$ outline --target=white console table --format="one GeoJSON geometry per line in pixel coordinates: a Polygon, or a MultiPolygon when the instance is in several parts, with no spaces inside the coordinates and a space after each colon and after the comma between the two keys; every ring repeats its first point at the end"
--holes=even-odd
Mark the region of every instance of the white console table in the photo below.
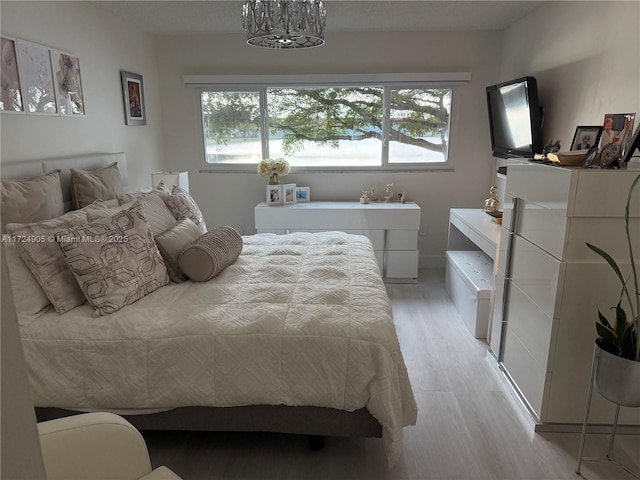
{"type": "Polygon", "coordinates": [[[481,209],[451,209],[450,214],[445,281],[446,289],[466,326],[476,338],[487,338],[491,311],[491,296],[493,288],[493,262],[496,257],[501,230],[500,225],[481,209]]]}
{"type": "Polygon", "coordinates": [[[496,256],[497,248],[500,239],[501,227],[487,214],[479,209],[450,209],[449,232],[447,250],[475,250],[480,249],[493,260],[496,256]]]}
{"type": "Polygon", "coordinates": [[[334,230],[367,236],[372,242],[382,276],[388,282],[416,282],[418,273],[418,251],[417,244],[420,225],[420,207],[413,202],[403,203],[379,203],[361,204],[357,202],[316,201],[280,206],[268,206],[263,201],[254,208],[256,233],[268,233],[283,234],[295,232],[313,232],[334,230]]]}

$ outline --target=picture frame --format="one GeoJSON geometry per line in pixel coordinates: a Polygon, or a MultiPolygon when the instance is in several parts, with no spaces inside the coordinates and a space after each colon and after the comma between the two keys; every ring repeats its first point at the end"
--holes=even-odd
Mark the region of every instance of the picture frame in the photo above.
{"type": "Polygon", "coordinates": [[[634,132],[629,146],[626,152],[624,160],[625,163],[629,162],[633,155],[636,149],[640,150],[640,123],[636,128],[634,132]]]}
{"type": "Polygon", "coordinates": [[[283,205],[293,204],[297,203],[296,202],[296,184],[283,184],[283,205]]]}
{"type": "Polygon", "coordinates": [[[16,40],[19,72],[21,81],[21,90],[23,94],[23,101],[24,109],[27,114],[57,115],[58,113],[49,47],[21,40],[16,40]]]}
{"type": "Polygon", "coordinates": [[[275,185],[267,185],[266,190],[266,202],[268,206],[274,206],[283,204],[283,185],[279,184],[275,185]]]}
{"type": "Polygon", "coordinates": [[[310,187],[296,187],[296,192],[295,190],[296,196],[296,203],[310,202],[310,187]]]}
{"type": "Polygon", "coordinates": [[[603,125],[598,125],[594,126],[577,126],[571,145],[570,151],[583,150],[589,150],[590,148],[599,144],[603,129],[603,125]]]}
{"type": "Polygon", "coordinates": [[[2,71],[2,81],[0,87],[0,111],[8,113],[24,113],[24,107],[23,98],[20,80],[17,52],[16,39],[5,35],[0,35],[0,48],[1,56],[0,71],[2,71]]]}
{"type": "Polygon", "coordinates": [[[146,116],[144,95],[143,80],[142,75],[125,71],[121,71],[121,77],[125,117],[125,125],[138,126],[146,125],[146,116]]]}
{"type": "Polygon", "coordinates": [[[617,144],[620,156],[625,156],[631,144],[635,118],[635,113],[605,113],[603,123],[603,131],[601,136],[600,145],[601,149],[608,144],[613,143],[617,144]]]}
{"type": "Polygon", "coordinates": [[[50,53],[53,72],[53,79],[57,102],[57,108],[60,115],[81,116],[85,116],[85,109],[82,89],[80,65],[79,58],[69,53],[55,50],[51,50],[50,53]]]}

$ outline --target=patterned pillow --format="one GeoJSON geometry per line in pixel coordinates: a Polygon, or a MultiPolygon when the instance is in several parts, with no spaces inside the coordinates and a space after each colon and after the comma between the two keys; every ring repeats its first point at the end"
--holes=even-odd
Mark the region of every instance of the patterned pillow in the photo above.
{"type": "Polygon", "coordinates": [[[93,223],[71,228],[58,236],[58,241],[67,263],[90,304],[95,307],[97,315],[107,315],[135,302],[168,283],[169,279],[165,265],[156,246],[148,223],[144,215],[143,204],[137,200],[129,209],[120,212],[111,217],[97,220],[93,223]]]}
{"type": "Polygon", "coordinates": [[[71,185],[75,208],[79,209],[88,205],[98,199],[107,200],[115,199],[117,193],[123,192],[121,176],[117,166],[117,161],[107,166],[94,171],[89,171],[79,170],[72,168],[70,169],[71,177],[71,185]]]}
{"type": "Polygon", "coordinates": [[[233,263],[241,253],[243,246],[243,239],[233,227],[224,226],[205,233],[183,250],[179,257],[178,263],[180,268],[191,280],[200,282],[210,280],[222,272],[225,268],[233,263]]]}
{"type": "Polygon", "coordinates": [[[181,252],[192,242],[202,235],[200,228],[194,222],[186,217],[171,229],[158,236],[154,237],[159,250],[165,262],[170,278],[173,282],[180,283],[188,279],[181,270],[178,263],[178,259],[181,252]]]}
{"type": "Polygon", "coordinates": [[[188,218],[198,225],[203,234],[207,232],[206,224],[202,214],[195,201],[187,191],[178,186],[175,186],[172,191],[171,196],[165,202],[167,206],[176,219],[188,218]]]}
{"type": "Polygon", "coordinates": [[[14,179],[2,180],[1,197],[1,204],[2,230],[5,231],[4,226],[9,223],[31,223],[58,217],[64,213],[64,202],[60,179],[60,170],[56,170],[30,179],[14,179]]]}
{"type": "Polygon", "coordinates": [[[7,224],[7,232],[16,239],[19,252],[21,256],[53,305],[58,313],[64,313],[83,303],[85,298],[65,260],[56,242],[56,237],[71,227],[79,226],[86,223],[86,211],[79,210],[70,212],[60,217],[36,223],[26,224],[7,224]]]}

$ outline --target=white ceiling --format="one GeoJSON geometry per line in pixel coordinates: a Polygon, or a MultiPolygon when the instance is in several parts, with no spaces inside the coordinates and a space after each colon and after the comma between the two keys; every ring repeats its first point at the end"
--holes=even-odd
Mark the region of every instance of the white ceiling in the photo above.
{"type": "MultiPolygon", "coordinates": [[[[327,11],[326,33],[342,31],[404,31],[427,30],[502,30],[525,16],[544,2],[540,1],[472,1],[454,0],[442,1],[420,0],[325,0],[327,11]]],[[[172,1],[139,0],[135,1],[90,1],[96,6],[128,20],[142,30],[150,33],[172,35],[242,32],[240,13],[243,0],[194,0],[172,1]]]]}

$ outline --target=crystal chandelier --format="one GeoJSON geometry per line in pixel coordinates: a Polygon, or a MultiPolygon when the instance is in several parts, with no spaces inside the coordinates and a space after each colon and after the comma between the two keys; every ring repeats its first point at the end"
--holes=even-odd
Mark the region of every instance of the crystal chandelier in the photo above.
{"type": "Polygon", "coordinates": [[[242,9],[242,24],[247,33],[247,44],[265,48],[290,49],[288,48],[306,48],[320,46],[325,43],[323,36],[326,18],[326,9],[322,0],[247,0],[242,9]]]}

